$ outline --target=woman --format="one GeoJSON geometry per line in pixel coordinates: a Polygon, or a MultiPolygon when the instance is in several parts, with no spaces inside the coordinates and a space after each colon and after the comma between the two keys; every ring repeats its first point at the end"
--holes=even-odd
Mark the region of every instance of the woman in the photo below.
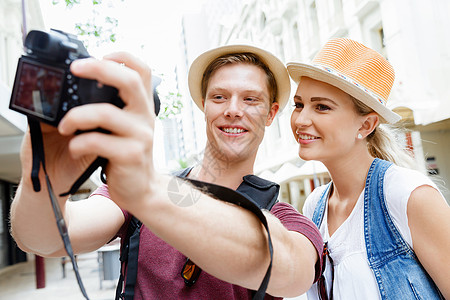
{"type": "Polygon", "coordinates": [[[394,136],[380,123],[396,123],[401,117],[385,106],[394,81],[394,71],[388,62],[378,53],[353,40],[342,38],[330,40],[315,57],[312,64],[288,63],[287,67],[291,77],[299,85],[294,100],[295,109],[291,118],[292,131],[299,144],[299,155],[303,160],[320,160],[328,169],[332,180],[329,184],[315,189],[307,199],[304,208],[304,214],[312,219],[320,229],[326,246],[326,266],[322,278],[308,292],[308,299],[431,299],[450,298],[450,257],[447,252],[450,247],[450,208],[434,183],[420,172],[404,167],[412,159],[396,144],[394,136]]]}

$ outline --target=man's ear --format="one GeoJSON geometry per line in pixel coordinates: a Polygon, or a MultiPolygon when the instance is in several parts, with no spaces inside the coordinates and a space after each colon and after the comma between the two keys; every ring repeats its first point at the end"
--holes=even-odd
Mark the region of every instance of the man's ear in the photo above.
{"type": "Polygon", "coordinates": [[[358,132],[363,138],[367,137],[369,134],[373,132],[378,125],[380,121],[379,115],[375,112],[371,112],[363,117],[363,122],[358,132]]]}
{"type": "Polygon", "coordinates": [[[205,105],[205,101],[203,97],[202,99],[202,104],[204,116],[205,122],[206,120],[205,105]]]}
{"type": "Polygon", "coordinates": [[[266,126],[270,126],[272,124],[273,120],[275,117],[279,109],[279,103],[277,102],[273,102],[269,111],[266,122],[266,126]]]}

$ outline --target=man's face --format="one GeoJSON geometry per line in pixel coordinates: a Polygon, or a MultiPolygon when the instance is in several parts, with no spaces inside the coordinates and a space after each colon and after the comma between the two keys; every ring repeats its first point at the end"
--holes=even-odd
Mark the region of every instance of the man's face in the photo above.
{"type": "Polygon", "coordinates": [[[213,73],[209,81],[204,102],[204,109],[206,122],[207,144],[217,153],[219,158],[232,162],[255,158],[259,146],[263,138],[265,127],[270,125],[278,110],[278,103],[270,103],[268,86],[265,72],[261,68],[249,64],[240,63],[225,65],[213,73]]]}

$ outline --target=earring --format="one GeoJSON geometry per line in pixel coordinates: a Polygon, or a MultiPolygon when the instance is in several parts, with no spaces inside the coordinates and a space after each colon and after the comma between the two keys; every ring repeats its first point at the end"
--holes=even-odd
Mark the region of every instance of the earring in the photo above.
{"type": "Polygon", "coordinates": [[[357,137],[358,139],[362,139],[364,137],[360,134],[362,133],[358,133],[357,137]]]}

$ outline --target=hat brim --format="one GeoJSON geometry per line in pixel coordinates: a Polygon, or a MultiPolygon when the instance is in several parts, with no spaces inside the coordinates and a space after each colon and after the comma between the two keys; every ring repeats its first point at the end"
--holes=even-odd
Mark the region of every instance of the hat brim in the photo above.
{"type": "Polygon", "coordinates": [[[236,44],[219,47],[205,52],[194,60],[189,70],[188,79],[188,84],[191,96],[194,101],[201,111],[203,111],[203,100],[201,90],[201,84],[203,75],[206,69],[214,59],[227,54],[247,52],[257,54],[268,67],[274,75],[278,90],[275,101],[279,103],[279,111],[281,111],[285,106],[290,96],[290,79],[286,67],[279,59],[269,52],[251,45],[241,44],[236,44]]]}
{"type": "Polygon", "coordinates": [[[381,116],[381,123],[388,123],[393,124],[397,122],[401,119],[401,116],[397,114],[388,108],[377,99],[354,84],[338,76],[321,69],[313,65],[304,63],[294,62],[287,63],[288,72],[293,81],[297,84],[300,82],[301,77],[307,77],[330,84],[340,89],[370,107],[381,116]]]}

